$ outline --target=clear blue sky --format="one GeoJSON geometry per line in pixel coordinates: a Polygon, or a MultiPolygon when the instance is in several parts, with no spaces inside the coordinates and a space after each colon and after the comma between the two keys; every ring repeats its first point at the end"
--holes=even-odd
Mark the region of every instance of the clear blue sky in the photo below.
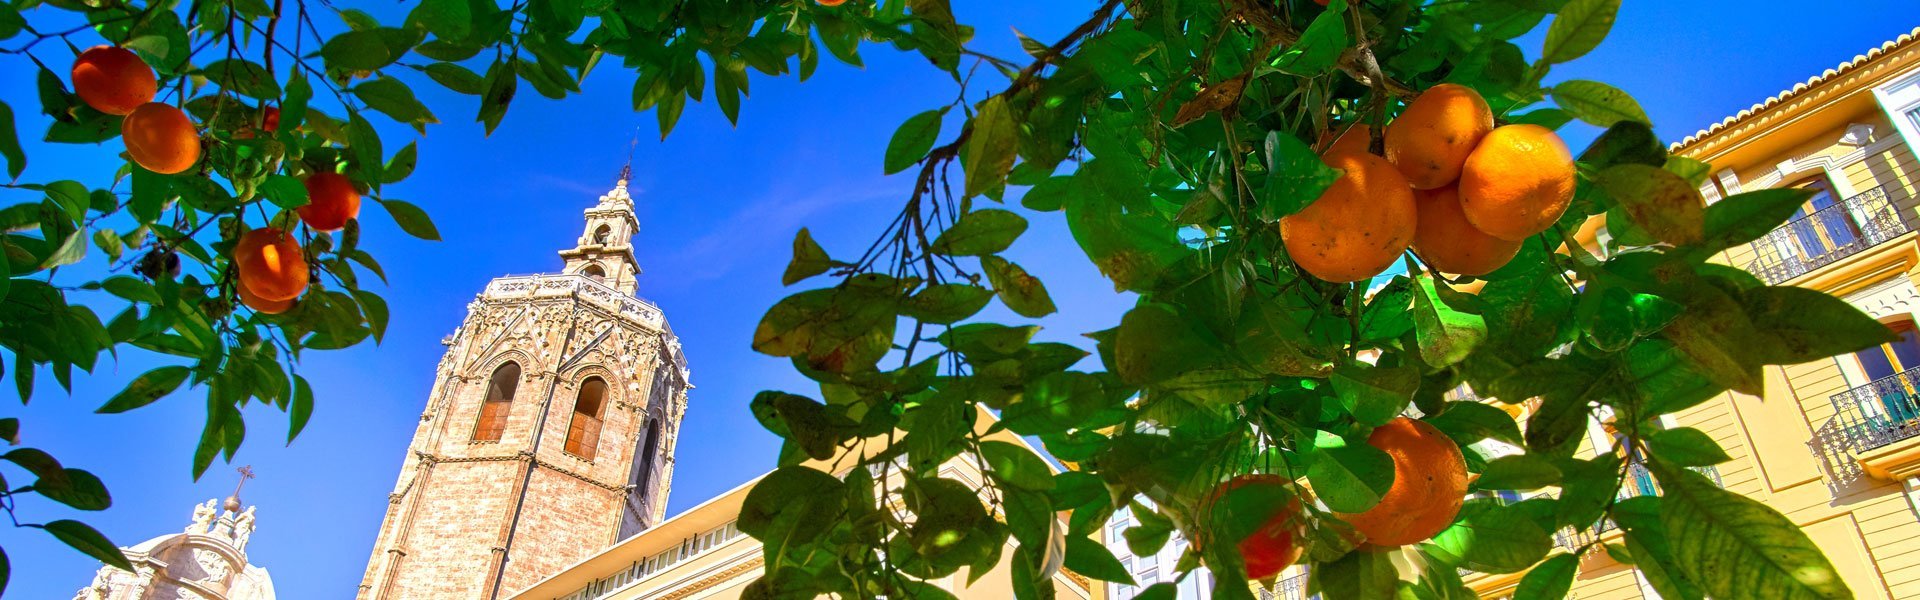
{"type": "MultiPolygon", "coordinates": [[[[571,246],[582,226],[579,213],[612,184],[637,125],[644,133],[633,159],[642,296],[660,304],[687,348],[695,383],[681,437],[670,512],[691,506],[771,468],[778,444],[747,412],[747,401],[761,388],[817,393],[783,361],[754,354],[747,345],[761,313],[787,292],[778,285],[794,231],[804,225],[835,255],[856,255],[889,219],[910,186],[907,176],[882,177],[881,154],[894,128],[911,114],[950,102],[958,88],[916,56],[868,44],[864,71],[826,60],[812,81],[755,77],[737,129],[711,104],[691,105],[671,140],[658,142],[652,115],[634,115],[629,105],[632,74],[605,64],[585,81],[585,95],[557,102],[523,92],[500,129],[489,139],[471,122],[476,100],[416,85],[443,122],[420,141],[421,163],[413,178],[386,191],[427,208],[447,240],[432,244],[404,236],[370,203],[363,213],[364,246],[377,253],[395,287],[383,289],[394,316],[384,345],[309,355],[302,368],[319,395],[315,417],[299,441],[284,448],[285,415],[256,405],[246,412],[250,435],[235,464],[253,464],[259,475],[243,496],[261,508],[251,558],[273,572],[281,598],[349,598],[358,582],[442,349],[438,342],[458,325],[470,300],[493,276],[557,270],[556,250],[571,246]]],[[[1638,97],[1664,139],[1678,139],[1919,25],[1920,15],[1902,0],[1861,0],[1842,10],[1808,10],[1806,2],[1628,2],[1611,37],[1592,55],[1555,71],[1549,81],[1584,77],[1613,83],[1638,97]]],[[[201,390],[183,393],[129,414],[100,416],[90,412],[127,381],[157,363],[131,350],[76,381],[70,398],[43,372],[32,405],[13,403],[11,384],[0,387],[0,417],[22,416],[25,442],[104,478],[116,498],[109,512],[80,514],[38,499],[21,505],[23,521],[81,517],[124,546],[185,527],[193,504],[231,492],[233,467],[216,463],[202,483],[190,482],[189,459],[205,416],[201,390]]],[[[1072,312],[1041,320],[1048,339],[1079,343],[1079,333],[1109,326],[1128,305],[1083,259],[1056,215],[1040,215],[1013,251],[1014,258],[1046,281],[1058,304],[1072,312]]],[[[9,598],[65,598],[87,582],[98,565],[38,532],[0,527],[0,539],[15,567],[9,598]]],[[[986,2],[959,3],[960,20],[978,26],[981,47],[1003,56],[1020,56],[1011,26],[1041,40],[1054,40],[1082,20],[1095,2],[1021,2],[1018,11],[993,11],[986,2]]],[[[103,185],[119,143],[99,148],[32,144],[25,182],[73,178],[103,185]]],[[[34,111],[31,64],[17,59],[0,60],[0,97],[15,108],[24,138],[38,139],[48,122],[34,111]]],[[[69,60],[55,44],[42,44],[40,54],[59,70],[69,60]]],[[[391,150],[412,134],[390,125],[382,129],[391,150]]],[[[1574,127],[1566,135],[1577,151],[1594,135],[1574,127]]],[[[15,191],[0,190],[0,206],[34,199],[15,191]]],[[[1540,44],[1537,31],[1520,43],[1532,57],[1540,44]]]]}

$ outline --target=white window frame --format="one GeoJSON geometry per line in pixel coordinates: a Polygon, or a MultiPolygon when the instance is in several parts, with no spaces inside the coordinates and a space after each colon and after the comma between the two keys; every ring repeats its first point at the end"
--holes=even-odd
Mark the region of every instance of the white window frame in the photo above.
{"type": "Polygon", "coordinates": [[[1872,93],[1884,112],[1906,143],[1909,149],[1920,156],[1920,123],[1914,122],[1920,115],[1910,118],[1907,113],[1920,109],[1920,69],[1915,69],[1889,83],[1875,88],[1872,93]]]}

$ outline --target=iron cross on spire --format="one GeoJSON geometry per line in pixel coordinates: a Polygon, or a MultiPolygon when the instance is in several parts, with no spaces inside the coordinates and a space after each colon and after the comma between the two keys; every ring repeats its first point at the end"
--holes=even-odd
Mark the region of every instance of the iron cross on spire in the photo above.
{"type": "Polygon", "coordinates": [[[240,466],[236,471],[239,475],[239,479],[234,492],[233,496],[237,498],[246,481],[255,478],[255,474],[250,465],[240,466]]]}

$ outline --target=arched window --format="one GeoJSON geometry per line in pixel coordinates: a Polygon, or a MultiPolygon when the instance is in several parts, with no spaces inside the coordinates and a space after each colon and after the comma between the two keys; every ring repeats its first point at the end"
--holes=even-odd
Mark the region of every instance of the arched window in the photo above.
{"type": "Polygon", "coordinates": [[[611,235],[611,231],[609,226],[603,224],[595,230],[593,237],[594,243],[598,245],[606,245],[611,235]]]}
{"type": "Polygon", "coordinates": [[[605,271],[598,264],[590,265],[582,269],[581,273],[586,276],[596,281],[604,281],[605,277],[605,271]]]}
{"type": "Polygon", "coordinates": [[[641,454],[636,463],[636,469],[637,474],[633,477],[636,488],[640,493],[645,493],[650,482],[658,455],[660,428],[659,418],[649,419],[649,423],[641,450],[641,454]]]}
{"type": "Polygon", "coordinates": [[[514,362],[507,362],[496,369],[489,381],[487,392],[473,436],[473,441],[498,441],[502,436],[510,411],[522,369],[514,362]]]}
{"type": "Polygon", "coordinates": [[[583,383],[577,396],[565,446],[565,451],[576,456],[589,460],[594,458],[602,421],[601,415],[608,386],[604,380],[598,377],[591,377],[583,383]]]}

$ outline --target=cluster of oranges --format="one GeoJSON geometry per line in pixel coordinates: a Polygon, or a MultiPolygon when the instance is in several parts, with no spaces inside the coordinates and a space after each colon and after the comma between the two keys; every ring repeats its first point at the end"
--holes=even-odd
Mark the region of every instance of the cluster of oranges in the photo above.
{"type": "Polygon", "coordinates": [[[133,52],[120,47],[98,46],[84,52],[75,60],[72,70],[72,81],[75,93],[89,106],[104,113],[123,116],[122,137],[129,156],[140,166],[156,173],[173,174],[185,171],[197,162],[201,153],[201,142],[195,126],[183,111],[170,105],[153,101],[157,91],[157,81],[153,70],[133,52]]]}
{"type": "MultiPolygon", "coordinates": [[[[1404,546],[1426,541],[1449,527],[1463,506],[1468,484],[1464,455],[1451,439],[1434,427],[1422,421],[1401,417],[1372,430],[1367,443],[1385,452],[1393,461],[1395,479],[1391,487],[1375,507],[1356,514],[1336,513],[1339,518],[1353,527],[1361,542],[1378,547],[1404,546]]],[[[1274,507],[1258,529],[1239,542],[1237,547],[1250,579],[1264,579],[1278,574],[1302,556],[1308,521],[1297,493],[1291,494],[1294,499],[1282,506],[1274,507]]],[[[1282,476],[1258,474],[1240,476],[1218,486],[1199,508],[1202,522],[1209,520],[1218,500],[1231,490],[1249,486],[1278,486],[1293,492],[1294,482],[1282,476]]]]}
{"type": "MultiPolygon", "coordinates": [[[[161,174],[184,173],[198,162],[202,153],[202,139],[195,125],[183,111],[171,105],[154,101],[158,88],[155,72],[137,54],[120,47],[100,46],[85,51],[74,62],[71,77],[75,93],[87,105],[104,113],[124,116],[121,135],[129,157],[144,169],[161,174]]],[[[260,312],[274,314],[285,312],[308,287],[310,273],[302,247],[290,232],[275,226],[246,231],[234,246],[231,258],[238,275],[236,292],[242,302],[260,312]]],[[[315,231],[338,231],[358,215],[362,196],[349,178],[328,170],[309,175],[304,181],[309,203],[295,209],[301,221],[315,231]]],[[[267,106],[261,113],[261,130],[270,133],[278,128],[279,110],[267,106]]],[[[257,134],[251,128],[234,133],[236,139],[251,139],[257,134]]]]}
{"type": "Polygon", "coordinates": [[[1358,124],[1330,146],[1322,160],[1344,173],[1313,204],[1279,222],[1283,243],[1298,267],[1326,281],[1351,282],[1370,278],[1386,270],[1409,246],[1433,269],[1458,275],[1484,275],[1501,267],[1515,256],[1524,240],[1553,226],[1569,206],[1575,191],[1575,162],[1565,143],[1550,129],[1525,123],[1495,127],[1490,107],[1476,91],[1460,85],[1440,84],[1419,95],[1384,131],[1385,158],[1368,152],[1371,129],[1358,124]]]}

